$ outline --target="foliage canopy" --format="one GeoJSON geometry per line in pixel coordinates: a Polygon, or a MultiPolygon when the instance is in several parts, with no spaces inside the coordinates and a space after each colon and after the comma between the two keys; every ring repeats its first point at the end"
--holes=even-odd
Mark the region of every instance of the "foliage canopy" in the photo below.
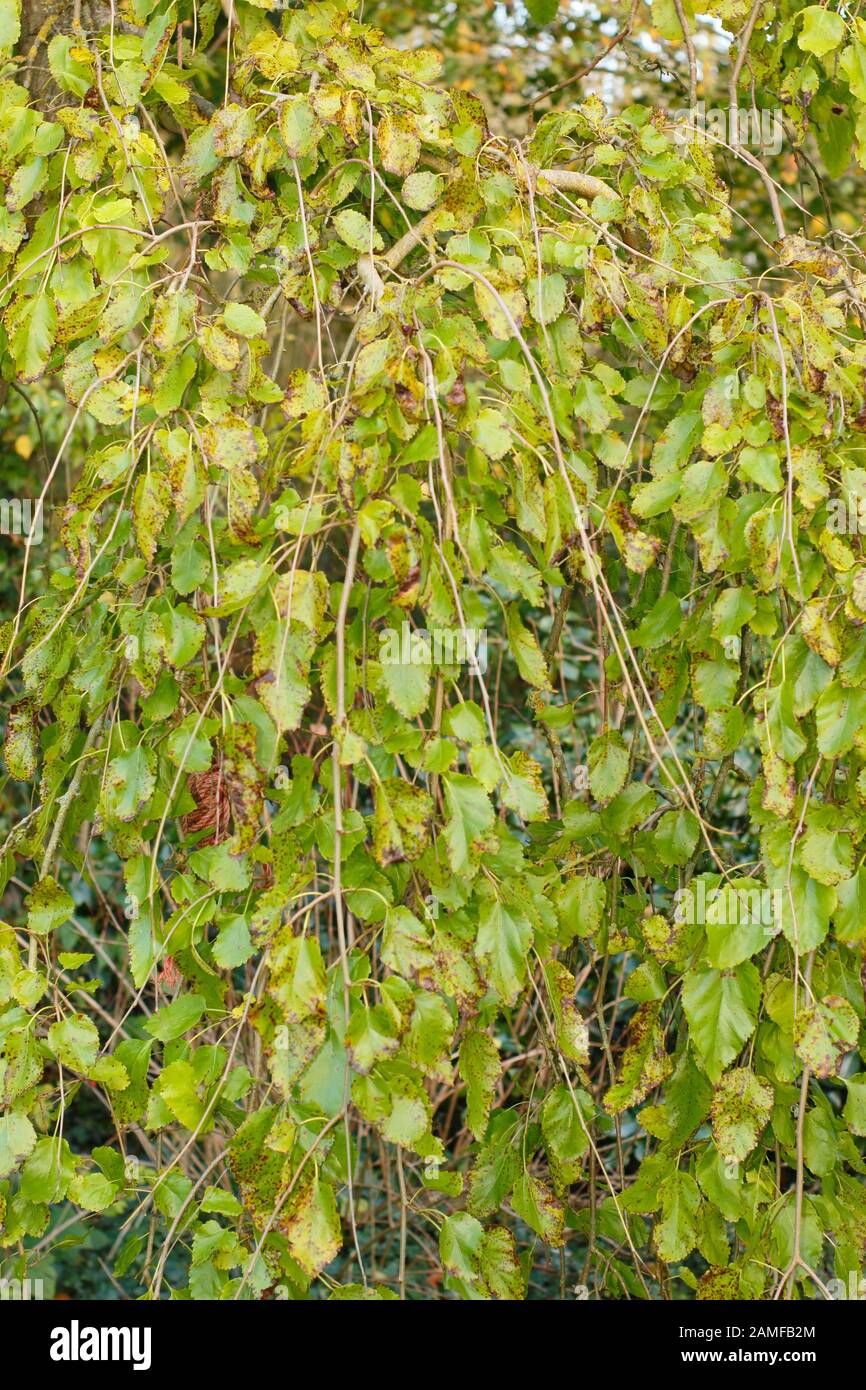
{"type": "Polygon", "coordinates": [[[15,0],[0,0],[0,357],[10,438],[33,431],[47,535],[16,547],[15,598],[1,633],[5,707],[0,983],[0,1239],[17,1273],[35,1267],[69,1218],[111,1231],[112,1278],[153,1298],[556,1297],[585,1282],[594,1297],[815,1297],[862,1268],[866,1243],[866,1077],[859,1059],[866,929],[866,567],[859,522],[866,504],[864,274],[858,231],[866,150],[866,21],[830,6],[719,1],[625,6],[593,20],[574,7],[380,10],[332,0],[276,11],[246,1],[136,0],[38,24],[15,0]],[[725,141],[679,117],[700,99],[778,120],[785,145],[765,157],[732,125],[725,141]],[[603,101],[581,69],[619,71],[621,100],[603,101]]]}

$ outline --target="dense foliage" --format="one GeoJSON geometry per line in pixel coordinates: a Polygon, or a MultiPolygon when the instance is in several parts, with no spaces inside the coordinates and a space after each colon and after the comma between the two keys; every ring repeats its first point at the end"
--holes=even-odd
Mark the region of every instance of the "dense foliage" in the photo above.
{"type": "Polygon", "coordinates": [[[866,306],[858,221],[866,156],[866,23],[853,9],[725,0],[658,0],[586,16],[580,6],[367,8],[333,0],[274,11],[242,0],[127,0],[47,15],[0,0],[0,361],[6,494],[45,500],[45,533],[4,540],[3,916],[0,926],[0,1234],[7,1276],[40,1273],[88,1290],[87,1253],[111,1296],[237,1298],[824,1297],[860,1278],[866,1250],[866,1073],[859,1058],[866,926],[866,306]],[[724,140],[695,118],[697,100],[778,121],[782,147],[765,152],[734,125],[724,140]],[[588,69],[618,73],[620,101],[593,94],[588,69]]]}

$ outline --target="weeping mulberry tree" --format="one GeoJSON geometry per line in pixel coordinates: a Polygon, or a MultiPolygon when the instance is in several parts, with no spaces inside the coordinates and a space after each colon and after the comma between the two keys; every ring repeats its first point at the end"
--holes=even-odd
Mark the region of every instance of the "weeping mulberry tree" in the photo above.
{"type": "Polygon", "coordinates": [[[45,519],[6,541],[0,958],[0,1241],[8,1273],[56,1272],[61,1230],[100,1241],[115,1287],[154,1299],[573,1297],[819,1298],[861,1271],[866,1241],[863,943],[866,939],[866,567],[859,521],[866,494],[866,281],[858,236],[866,123],[866,21],[830,7],[715,0],[699,24],[688,4],[612,7],[597,24],[542,0],[477,19],[499,65],[455,44],[447,13],[362,10],[343,0],[272,11],[247,1],[137,0],[54,9],[0,0],[0,349],[8,471],[45,519]],[[698,100],[771,113],[785,139],[770,153],[701,128],[698,100]],[[605,58],[630,75],[606,104],[592,83],[605,58]]]}

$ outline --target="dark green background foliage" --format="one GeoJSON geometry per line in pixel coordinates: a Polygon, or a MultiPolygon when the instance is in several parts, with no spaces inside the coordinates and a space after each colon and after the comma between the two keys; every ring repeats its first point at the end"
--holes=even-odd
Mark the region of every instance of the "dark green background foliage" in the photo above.
{"type": "Polygon", "coordinates": [[[88,0],[74,12],[0,0],[0,437],[5,499],[44,497],[45,536],[4,536],[0,999],[0,1230],[5,1276],[44,1278],[49,1293],[109,1298],[819,1298],[861,1277],[866,1241],[863,943],[866,938],[866,566],[858,517],[866,498],[866,349],[861,241],[866,146],[866,21],[828,5],[640,2],[588,14],[580,4],[355,6],[344,0],[273,10],[242,0],[88,0]],[[485,633],[487,662],[461,661],[416,634],[485,633]],[[699,116],[740,104],[753,133],[699,116]],[[416,633],[409,659],[388,659],[395,636],[416,633]],[[778,140],[756,145],[757,102],[778,140]]]}

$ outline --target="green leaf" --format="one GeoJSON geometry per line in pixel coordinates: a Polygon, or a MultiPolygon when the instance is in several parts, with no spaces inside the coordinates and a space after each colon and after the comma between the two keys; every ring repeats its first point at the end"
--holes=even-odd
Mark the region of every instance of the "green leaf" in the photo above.
{"type": "Polygon", "coordinates": [[[244,916],[238,914],[220,925],[219,933],[213,944],[213,956],[215,961],[222,969],[231,970],[245,963],[256,952],[251,940],[248,923],[244,916]]]}
{"type": "Polygon", "coordinates": [[[225,307],[223,314],[226,325],[232,333],[249,339],[264,336],[267,330],[266,321],[252,308],[242,303],[230,302],[225,307]]]}
{"type": "Polygon", "coordinates": [[[164,1043],[180,1037],[195,1025],[202,1016],[206,1007],[206,1002],[203,996],[195,994],[182,994],[169,1004],[157,1010],[144,1026],[147,1032],[153,1037],[164,1043]]]}
{"type": "Polygon", "coordinates": [[[440,1229],[439,1252],[445,1269],[455,1276],[472,1282],[480,1273],[480,1259],[484,1231],[480,1221],[464,1212],[447,1216],[440,1229]]]}
{"type": "Polygon", "coordinates": [[[315,1176],[292,1205],[287,1221],[283,1226],[292,1257],[309,1276],[314,1276],[335,1258],[343,1244],[335,1195],[332,1185],[315,1176]]]}
{"type": "Polygon", "coordinates": [[[707,959],[713,967],[724,970],[738,965],[765,948],[780,925],[774,922],[772,911],[768,911],[768,900],[772,901],[769,891],[747,879],[732,879],[714,889],[706,907],[707,959]]]}
{"type": "Polygon", "coordinates": [[[285,397],[282,404],[283,410],[290,419],[303,418],[326,408],[328,398],[326,390],[321,380],[302,369],[297,369],[289,375],[285,397]]]}
{"type": "Polygon", "coordinates": [[[824,1233],[822,1223],[809,1196],[804,1198],[799,1218],[796,1209],[796,1194],[792,1191],[787,1194],[773,1218],[770,1234],[770,1252],[774,1267],[785,1271],[791,1263],[795,1247],[795,1231],[799,1230],[798,1250],[801,1258],[812,1268],[820,1261],[824,1244],[824,1233]]]}
{"type": "Polygon", "coordinates": [[[333,224],[342,241],[354,250],[365,253],[382,250],[384,245],[381,235],[369,219],[353,209],[343,209],[334,215],[333,224]]]}
{"type": "Polygon", "coordinates": [[[475,952],[490,986],[495,990],[503,1004],[508,1008],[514,1004],[524,984],[526,976],[526,955],[531,944],[533,935],[531,923],[519,906],[494,896],[485,901],[480,910],[475,952]]]}
{"type": "Polygon", "coordinates": [[[279,105],[279,126],[281,135],[287,151],[291,158],[297,159],[309,154],[314,150],[323,132],[308,98],[302,95],[295,95],[289,97],[279,105]]]}
{"type": "Polygon", "coordinates": [[[311,936],[295,936],[288,927],[284,927],[269,946],[271,977],[270,992],[280,1007],[283,1018],[293,1022],[323,1014],[326,986],[324,965],[318,939],[311,936]]]}
{"type": "Polygon", "coordinates": [[[589,1127],[592,1121],[593,1105],[591,1097],[583,1090],[573,1094],[564,1084],[558,1084],[548,1092],[541,1109],[541,1127],[545,1145],[558,1191],[578,1181],[583,1168],[584,1159],[590,1147],[589,1127]]]}
{"type": "Polygon", "coordinates": [[[165,653],[167,661],[176,669],[189,665],[201,648],[205,637],[204,625],[201,620],[188,605],[182,603],[170,609],[163,617],[163,625],[166,635],[165,653]]]}
{"type": "Polygon", "coordinates": [[[27,923],[28,930],[40,936],[45,936],[71,918],[74,911],[74,901],[66,890],[61,887],[53,877],[46,875],[37,884],[27,897],[26,902],[28,910],[27,923]]]}
{"type": "Polygon", "coordinates": [[[430,697],[430,664],[422,661],[399,661],[384,661],[381,667],[383,683],[388,701],[405,719],[414,719],[426,708],[430,697]]]}
{"type": "Polygon", "coordinates": [[[804,1124],[804,1137],[803,1150],[805,1163],[811,1172],[821,1176],[829,1175],[835,1166],[839,1155],[839,1145],[836,1126],[831,1115],[825,1109],[815,1106],[806,1113],[804,1124]]]}
{"type": "Polygon", "coordinates": [[[39,746],[37,732],[32,710],[27,705],[20,705],[9,710],[3,744],[3,752],[10,775],[18,780],[28,781],[34,777],[38,766],[39,746]]]}
{"type": "MultiPolygon", "coordinates": [[[[57,314],[52,300],[46,292],[39,292],[26,300],[15,318],[15,329],[12,335],[11,345],[18,371],[23,382],[33,381],[42,375],[52,352],[57,325],[57,314]]],[[[19,182],[16,186],[19,203],[29,201],[19,182]]],[[[41,173],[42,161],[38,161],[34,170],[35,176],[41,173]]]]}
{"type": "Polygon", "coordinates": [[[860,689],[845,690],[835,679],[819,698],[815,708],[815,716],[817,728],[817,749],[826,758],[837,758],[849,752],[853,746],[855,735],[866,721],[866,690],[860,689]]]}
{"type": "Polygon", "coordinates": [[[527,286],[527,297],[531,315],[538,323],[546,325],[554,322],[564,311],[566,299],[566,280],[561,274],[553,273],[530,279],[527,286]]]}
{"type": "Polygon", "coordinates": [[[87,1073],[95,1062],[99,1046],[99,1036],[95,1025],[82,1014],[75,1014],[50,1026],[47,1035],[48,1044],[53,1053],[62,1064],[80,1072],[87,1073]]]}
{"type": "Polygon", "coordinates": [[[756,603],[754,595],[748,587],[725,589],[713,605],[713,635],[721,640],[727,637],[738,635],[744,625],[750,622],[756,611],[756,603]]]}
{"type": "Polygon", "coordinates": [[[724,1069],[737,1055],[754,1030],[761,993],[760,975],[752,962],[745,962],[729,972],[713,969],[688,971],[684,978],[682,999],[691,1037],[710,1080],[717,1083],[724,1069]]]}
{"type": "Polygon", "coordinates": [[[479,1261],[480,1277],[487,1290],[493,1297],[510,1301],[521,1300],[524,1296],[524,1277],[518,1258],[514,1236],[503,1228],[495,1228],[485,1232],[482,1238],[479,1261]]]}
{"type": "Polygon", "coordinates": [[[101,1172],[91,1172],[77,1176],[70,1182],[68,1195],[70,1201],[88,1211],[100,1212],[106,1209],[118,1197],[119,1185],[111,1181],[101,1172]]]}
{"type": "Polygon", "coordinates": [[[11,53],[18,41],[21,27],[20,22],[20,0],[0,0],[0,56],[7,56],[11,53]]]}
{"type": "MultiPolygon", "coordinates": [[[[266,563],[248,559],[241,559],[232,564],[221,574],[219,589],[219,603],[213,611],[219,616],[234,612],[246,605],[265,584],[270,575],[270,566],[266,563]]],[[[272,628],[280,626],[273,623],[272,628]]]]}
{"type": "Polygon", "coordinates": [[[778,453],[775,448],[766,446],[759,448],[748,447],[742,450],[738,460],[737,471],[742,478],[755,484],[766,491],[773,493],[779,493],[784,485],[778,453]]]}
{"type": "Polygon", "coordinates": [[[732,705],[736,691],[738,676],[738,668],[732,664],[722,661],[699,661],[696,665],[693,677],[693,686],[696,702],[709,712],[723,709],[732,705]]]}
{"type": "Polygon", "coordinates": [[[799,1010],[794,1023],[794,1044],[798,1056],[818,1077],[828,1078],[836,1074],[844,1056],[856,1047],[859,1033],[859,1020],[850,1003],[839,995],[826,995],[812,1005],[799,1010]]]}
{"type": "Polygon", "coordinates": [[[640,1103],[652,1089],[659,1085],[671,1074],[673,1063],[665,1048],[664,1035],[660,1025],[660,1004],[656,1002],[641,1004],[629,1023],[627,1044],[622,1055],[617,1082],[611,1086],[604,1098],[604,1106],[609,1114],[615,1115],[640,1103]]]}
{"type": "Polygon", "coordinates": [[[729,1071],[724,1074],[715,1089],[712,1105],[712,1117],[713,1135],[718,1151],[724,1158],[739,1162],[743,1162],[757,1144],[761,1131],[769,1120],[774,1100],[772,1087],[763,1082],[747,1066],[729,1071]]]}
{"type": "Polygon", "coordinates": [[[650,1117],[660,1110],[659,1121],[654,1130],[668,1149],[681,1147],[706,1117],[710,1107],[712,1089],[694,1061],[690,1051],[686,1049],[680,1053],[671,1076],[664,1086],[663,1105],[653,1110],[647,1106],[640,1114],[645,1127],[650,1130],[650,1117]]]}
{"type": "Polygon", "coordinates": [[[313,633],[297,625],[275,620],[266,624],[258,633],[253,666],[258,678],[258,697],[279,732],[294,730],[299,726],[305,708],[310,698],[309,672],[315,641],[313,633]]]}
{"type": "Polygon", "coordinates": [[[401,192],[404,203],[412,209],[422,211],[430,209],[439,199],[445,186],[444,177],[425,170],[409,174],[404,181],[401,192]]]}
{"type": "Polygon", "coordinates": [[[589,747],[587,758],[590,789],[594,798],[601,803],[609,802],[622,788],[626,779],[629,761],[628,748],[622,735],[615,730],[604,734],[594,740],[589,747]]]}
{"type": "Polygon", "coordinates": [[[661,1215],[655,1226],[654,1237],[659,1256],[667,1264],[677,1263],[685,1259],[697,1243],[698,1237],[697,1217],[701,1203],[701,1194],[695,1179],[681,1170],[675,1170],[660,1184],[659,1191],[661,1215]]]}
{"type": "Polygon", "coordinates": [[[699,836],[699,826],[696,816],[687,808],[683,807],[678,810],[665,813],[660,819],[653,835],[654,846],[664,865],[682,867],[687,864],[698,842],[699,836]]]}
{"type": "Polygon", "coordinates": [[[624,993],[626,997],[638,1003],[654,1002],[663,998],[666,992],[665,976],[661,968],[655,960],[643,961],[631,972],[625,985],[624,993]]]}
{"type": "Polygon", "coordinates": [[[415,993],[414,1007],[403,1045],[406,1055],[424,1076],[437,1079],[447,1084],[451,1082],[453,1074],[450,1058],[455,1026],[450,1010],[442,997],[430,991],[422,990],[415,993]]]}
{"type": "Polygon", "coordinates": [[[525,1172],[515,1182],[511,1200],[514,1211],[525,1223],[555,1249],[564,1243],[564,1212],[560,1203],[544,1180],[525,1172]]]}
{"type": "Polygon", "coordinates": [[[836,904],[836,891],[810,878],[797,864],[789,870],[787,864],[778,870],[768,867],[767,872],[768,883],[775,889],[774,900],[778,902],[778,916],[783,934],[799,953],[806,953],[817,948],[827,935],[831,914],[836,904]]]}
{"type": "Polygon", "coordinates": [[[722,708],[709,712],[704,723],[703,736],[703,752],[708,759],[721,759],[733,752],[742,744],[745,725],[745,718],[739,705],[731,708],[722,708]]]}
{"type": "Polygon", "coordinates": [[[61,1200],[65,1197],[69,1184],[75,1173],[76,1161],[67,1141],[59,1137],[46,1137],[37,1141],[23,1168],[19,1186],[21,1194],[28,1202],[41,1203],[53,1203],[61,1200]]]}
{"type": "Polygon", "coordinates": [[[24,1115],[13,1113],[0,1117],[0,1178],[5,1177],[20,1165],[21,1161],[31,1153],[37,1141],[37,1135],[29,1119],[24,1115]]]}
{"type": "Polygon", "coordinates": [[[149,916],[141,916],[130,923],[129,934],[130,966],[135,989],[140,989],[149,977],[155,958],[155,941],[151,922],[149,916]]]}
{"type": "Polygon", "coordinates": [[[549,812],[548,801],[539,764],[519,749],[509,760],[508,772],[503,782],[500,795],[502,804],[513,810],[526,822],[535,822],[547,819],[549,812]]]}
{"type": "Polygon", "coordinates": [[[125,1039],[116,1046],[113,1057],[123,1065],[129,1078],[129,1085],[112,1097],[112,1104],[119,1123],[124,1124],[132,1123],[144,1116],[148,1098],[147,1072],[153,1044],[148,1040],[125,1039]]]}
{"type": "Polygon", "coordinates": [[[799,856],[800,862],[811,878],[826,886],[834,886],[850,879],[853,871],[853,848],[850,836],[837,830],[826,830],[816,827],[807,831],[799,844],[799,856]]]}
{"type": "Polygon", "coordinates": [[[468,1126],[476,1139],[483,1140],[500,1074],[500,1064],[498,1050],[492,1038],[487,1032],[473,1027],[466,1034],[460,1046],[458,1061],[459,1074],[466,1084],[468,1126]]]}
{"type": "Polygon", "coordinates": [[[56,33],[49,44],[49,66],[53,77],[58,87],[77,97],[87,96],[92,79],[92,67],[81,58],[81,46],[77,58],[71,55],[76,46],[75,41],[68,33],[56,33]]]}
{"type": "Polygon", "coordinates": [[[527,9],[534,22],[539,25],[546,25],[551,23],[556,17],[560,0],[527,0],[527,9]]]}
{"type": "Polygon", "coordinates": [[[708,1143],[701,1151],[696,1167],[697,1180],[705,1197],[718,1209],[727,1221],[736,1221],[741,1214],[743,1198],[741,1188],[741,1180],[737,1170],[732,1171],[732,1165],[723,1157],[712,1143],[708,1143]]]}
{"type": "Polygon", "coordinates": [[[719,460],[705,460],[693,464],[687,468],[683,474],[679,496],[672,508],[673,513],[680,522],[692,522],[709,511],[713,504],[724,491],[726,486],[726,477],[724,467],[719,460]]]}
{"type": "Polygon", "coordinates": [[[832,10],[819,5],[811,5],[802,10],[802,28],[797,41],[800,49],[821,57],[837,48],[843,41],[846,31],[845,22],[839,14],[832,10]]]}
{"type": "Polygon", "coordinates": [[[534,687],[540,689],[549,689],[549,678],[547,664],[535,635],[523,624],[517,604],[511,604],[507,611],[507,627],[509,647],[517,665],[521,677],[534,687]]]}
{"type": "Polygon", "coordinates": [[[433,964],[433,955],[431,947],[431,932],[407,907],[399,906],[389,909],[386,918],[381,950],[382,962],[399,974],[407,978],[417,975],[427,975],[433,964]]]}
{"type": "Polygon", "coordinates": [[[68,971],[80,969],[80,967],[93,959],[93,953],[67,952],[60,952],[58,955],[58,960],[63,969],[68,971]]]}
{"type": "Polygon", "coordinates": [[[171,488],[167,477],[160,473],[150,471],[140,477],[136,485],[133,500],[133,513],[139,550],[148,562],[153,560],[171,508],[171,488]]]}
{"type": "Polygon", "coordinates": [[[584,1068],[589,1065],[589,1033],[587,1024],[578,1011],[575,1002],[576,984],[573,974],[558,960],[552,960],[545,965],[545,975],[554,1024],[556,1045],[563,1056],[576,1061],[584,1068]]]}
{"type": "Polygon", "coordinates": [[[395,1053],[399,1045],[399,1039],[391,1016],[383,1005],[364,1006],[352,1014],[345,1036],[346,1045],[350,1055],[353,1068],[362,1074],[368,1074],[378,1061],[395,1053]]]}
{"type": "Polygon", "coordinates": [[[197,1091],[197,1079],[193,1068],[189,1061],[179,1058],[163,1068],[157,1083],[158,1093],[170,1113],[185,1126],[192,1130],[198,1127],[204,1116],[204,1105],[197,1091]]]}
{"type": "Polygon", "coordinates": [[[140,745],[126,753],[112,759],[107,768],[103,796],[103,802],[107,816],[118,821],[132,821],[152,796],[156,783],[155,768],[156,762],[153,752],[140,745]]]}
{"type": "Polygon", "coordinates": [[[389,1142],[412,1149],[429,1134],[429,1103],[425,1093],[412,1075],[394,1072],[393,1067],[398,1064],[386,1062],[380,1065],[370,1077],[357,1076],[352,1085],[352,1096],[362,1113],[375,1124],[384,1138],[389,1142]]]}
{"type": "Polygon", "coordinates": [[[390,778],[377,784],[374,796],[374,851],[377,861],[383,866],[406,859],[415,860],[422,854],[429,840],[429,827],[433,806],[429,794],[419,787],[414,787],[399,778],[390,778]]]}
{"type": "Polygon", "coordinates": [[[130,1078],[124,1066],[115,1056],[104,1056],[97,1059],[89,1069],[89,1078],[106,1089],[115,1092],[121,1092],[129,1086],[130,1078]]]}
{"type": "Polygon", "coordinates": [[[851,1133],[859,1137],[866,1137],[866,1073],[858,1073],[843,1079],[847,1090],[847,1096],[843,1111],[843,1117],[851,1133]]]}
{"type": "Polygon", "coordinates": [[[859,42],[855,42],[844,49],[839,61],[839,65],[847,80],[851,93],[861,102],[866,102],[866,45],[859,42]]]}
{"type": "Polygon", "coordinates": [[[836,905],[833,914],[833,919],[836,935],[842,941],[850,943],[859,942],[866,939],[866,867],[860,867],[855,874],[837,885],[836,892],[836,905]]]}
{"type": "Polygon", "coordinates": [[[635,646],[653,649],[665,644],[679,629],[682,621],[682,613],[679,600],[674,593],[668,592],[658,600],[648,614],[643,618],[633,636],[632,640],[635,646]]]}
{"type": "Polygon", "coordinates": [[[626,836],[652,814],[656,803],[656,797],[649,787],[633,781],[625,787],[606,808],[602,816],[602,823],[605,831],[619,838],[626,836]]]}
{"type": "Polygon", "coordinates": [[[481,450],[493,460],[499,460],[512,449],[512,435],[506,417],[496,408],[484,408],[479,411],[472,422],[471,428],[472,438],[481,450]]]}
{"type": "Polygon", "coordinates": [[[585,875],[578,875],[567,882],[561,894],[557,905],[561,927],[560,936],[563,945],[569,945],[575,937],[586,937],[598,931],[604,916],[607,900],[607,888],[603,879],[585,875]]]}
{"type": "Polygon", "coordinates": [[[451,869],[459,873],[478,860],[495,820],[493,808],[488,795],[475,779],[462,774],[451,774],[443,778],[446,806],[448,814],[445,835],[451,869]]]}

